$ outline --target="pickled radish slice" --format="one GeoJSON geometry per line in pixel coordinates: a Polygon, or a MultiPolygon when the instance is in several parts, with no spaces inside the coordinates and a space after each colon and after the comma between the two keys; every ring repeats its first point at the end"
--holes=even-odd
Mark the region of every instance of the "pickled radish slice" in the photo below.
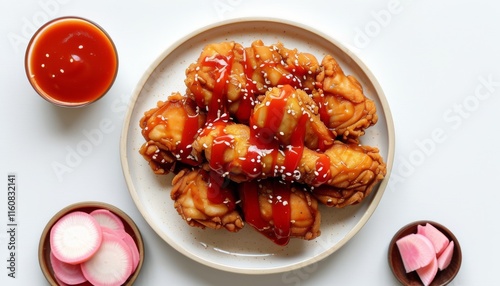
{"type": "Polygon", "coordinates": [[[71,264],[77,264],[85,261],[95,254],[101,245],[102,237],[102,230],[96,219],[87,213],[79,211],[75,211],[67,214],[60,218],[53,226],[50,232],[50,245],[53,255],[60,261],[71,264]]]}
{"type": "Polygon", "coordinates": [[[430,263],[422,268],[416,269],[416,271],[420,279],[424,285],[425,286],[427,286],[431,284],[431,283],[434,279],[437,273],[438,269],[438,263],[436,257],[434,256],[430,263]]]}
{"type": "Polygon", "coordinates": [[[424,236],[420,234],[410,234],[403,237],[396,241],[399,250],[402,258],[403,264],[407,273],[430,264],[432,260],[436,258],[434,248],[431,242],[424,236]]]}
{"type": "Polygon", "coordinates": [[[103,228],[103,233],[105,232],[116,235],[122,239],[129,247],[131,251],[132,256],[133,266],[132,272],[135,271],[135,270],[139,263],[140,257],[139,251],[137,247],[137,245],[131,235],[123,230],[115,230],[104,227],[103,228]]]}
{"type": "Polygon", "coordinates": [[[127,233],[125,233],[125,235],[122,239],[129,247],[131,251],[132,256],[133,266],[132,273],[136,269],[140,261],[140,255],[137,245],[131,235],[127,233]]]}
{"type": "Polygon", "coordinates": [[[424,225],[417,225],[417,233],[412,233],[402,237],[396,243],[400,252],[403,264],[407,273],[415,270],[420,278],[424,285],[430,285],[439,271],[446,269],[450,264],[453,257],[454,247],[454,242],[438,229],[429,222],[424,225]]]}
{"type": "Polygon", "coordinates": [[[116,230],[120,229],[124,231],[124,225],[121,219],[116,215],[110,211],[106,209],[98,209],[91,212],[90,211],[90,215],[94,217],[101,226],[116,230]]]}
{"type": "Polygon", "coordinates": [[[454,243],[455,242],[451,241],[450,242],[448,245],[438,258],[437,261],[439,270],[443,270],[447,268],[450,264],[453,256],[454,248],[454,243]]]}
{"type": "Polygon", "coordinates": [[[95,285],[122,285],[128,278],[132,272],[133,266],[133,257],[129,247],[119,236],[104,231],[101,246],[97,252],[88,260],[82,263],[81,267],[83,274],[88,281],[95,285]]]}
{"type": "Polygon", "coordinates": [[[75,265],[63,262],[59,260],[54,256],[52,252],[50,254],[50,262],[55,275],[59,280],[65,284],[70,285],[74,285],[82,283],[87,281],[82,272],[80,265],[78,264],[75,265]]]}
{"type": "Polygon", "coordinates": [[[419,225],[417,227],[417,233],[423,235],[429,239],[433,245],[435,249],[435,254],[440,255],[444,249],[448,246],[449,242],[449,240],[444,234],[431,224],[427,222],[425,226],[419,225]]]}

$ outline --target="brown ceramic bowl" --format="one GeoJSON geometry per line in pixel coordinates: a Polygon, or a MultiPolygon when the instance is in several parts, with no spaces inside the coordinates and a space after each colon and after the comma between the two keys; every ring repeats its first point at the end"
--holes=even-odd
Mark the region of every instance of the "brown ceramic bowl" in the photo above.
{"type": "MultiPolygon", "coordinates": [[[[42,271],[48,282],[52,285],[60,285],[52,269],[50,261],[50,232],[53,225],[63,216],[68,213],[75,211],[81,211],[90,213],[92,211],[98,209],[106,209],[120,217],[125,227],[125,231],[131,235],[135,242],[138,248],[140,257],[139,263],[135,271],[130,276],[124,285],[133,285],[141,270],[144,259],[144,247],[141,234],[138,228],[132,219],[128,215],[118,208],[112,205],[106,203],[89,201],[90,202],[81,202],[70,205],[57,212],[48,222],[41,235],[38,252],[39,262],[42,271]]],[[[78,285],[91,285],[88,281],[78,285]]]]}
{"type": "Polygon", "coordinates": [[[404,285],[423,285],[415,270],[414,272],[406,273],[400,253],[396,243],[397,240],[402,237],[412,233],[417,233],[417,226],[429,223],[446,235],[448,239],[454,241],[454,250],[452,260],[449,266],[442,271],[438,271],[436,276],[430,285],[431,286],[440,286],[449,284],[455,277],[459,271],[462,259],[462,255],[460,245],[457,239],[449,229],[438,223],[431,221],[422,220],[420,221],[412,222],[401,228],[394,236],[390,243],[388,254],[389,265],[395,277],[404,285]]]}

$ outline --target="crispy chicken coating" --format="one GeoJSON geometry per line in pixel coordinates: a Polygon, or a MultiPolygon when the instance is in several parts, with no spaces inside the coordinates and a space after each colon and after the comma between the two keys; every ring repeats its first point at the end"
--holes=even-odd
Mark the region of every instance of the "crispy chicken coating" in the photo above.
{"type": "Polygon", "coordinates": [[[321,217],[316,199],[309,193],[296,186],[274,180],[266,180],[245,182],[241,184],[239,190],[244,217],[246,222],[264,235],[277,243],[282,245],[287,244],[290,238],[298,238],[308,240],[312,240],[320,235],[320,229],[321,217]]]}
{"type": "Polygon", "coordinates": [[[369,193],[375,184],[385,176],[386,166],[376,148],[354,144],[348,144],[337,141],[324,152],[319,152],[303,147],[300,154],[288,150],[277,149],[280,145],[269,145],[265,147],[253,144],[253,138],[249,126],[221,121],[203,130],[193,145],[193,151],[203,153],[210,166],[215,172],[239,182],[262,178],[277,177],[287,181],[294,181],[316,187],[323,185],[345,189],[354,189],[365,194],[369,193]]]}
{"type": "Polygon", "coordinates": [[[271,137],[275,136],[280,144],[287,145],[294,144],[298,140],[303,139],[306,147],[315,150],[324,150],[329,146],[333,144],[334,136],[321,120],[318,114],[318,110],[316,104],[303,90],[295,89],[289,85],[283,85],[285,86],[272,88],[270,91],[266,92],[265,96],[261,96],[260,102],[255,105],[250,122],[251,128],[258,129],[262,136],[271,137]]]}
{"type": "Polygon", "coordinates": [[[191,145],[197,135],[198,130],[205,124],[205,115],[198,112],[193,101],[177,93],[173,93],[167,100],[158,102],[156,107],[146,111],[140,121],[140,126],[142,130],[142,134],[146,141],[140,148],[140,153],[148,162],[153,171],[157,174],[167,174],[173,170],[177,162],[181,162],[190,165],[198,165],[202,162],[197,158],[190,155],[191,151],[191,145]]]}
{"type": "Polygon", "coordinates": [[[322,203],[328,206],[339,207],[343,207],[359,203],[370,194],[375,185],[383,179],[386,174],[386,167],[380,154],[378,149],[370,146],[363,146],[351,143],[344,144],[337,141],[332,147],[325,151],[325,155],[329,157],[331,162],[330,166],[331,178],[328,183],[320,186],[311,188],[313,195],[322,203]]]}
{"type": "Polygon", "coordinates": [[[310,89],[314,88],[314,80],[320,69],[318,62],[313,55],[287,49],[280,43],[266,47],[262,41],[258,40],[252,43],[250,47],[245,48],[240,44],[233,42],[226,42],[209,44],[205,46],[197,61],[187,68],[185,82],[189,95],[195,100],[199,107],[208,112],[208,119],[214,119],[224,113],[228,113],[239,122],[248,123],[256,97],[263,94],[271,87],[288,84],[297,88],[310,89]]]}
{"type": "Polygon", "coordinates": [[[328,55],[320,62],[311,54],[287,48],[280,42],[267,46],[260,40],[256,40],[248,48],[231,41],[206,44],[197,60],[185,70],[186,96],[176,92],[144,114],[139,123],[145,142],[139,150],[155,174],[174,174],[170,196],[178,213],[190,226],[226,230],[237,233],[246,223],[279,245],[286,245],[291,237],[310,240],[320,236],[320,215],[318,204],[340,208],[360,203],[386,175],[386,165],[377,148],[360,144],[360,136],[378,120],[375,103],[364,95],[361,84],[352,75],[346,75],[334,58],[328,55]]]}
{"type": "Polygon", "coordinates": [[[322,121],[331,129],[344,140],[353,139],[355,140],[364,134],[365,129],[375,124],[378,120],[375,103],[364,95],[362,87],[355,77],[351,76],[346,76],[336,60],[332,56],[328,55],[324,57],[321,65],[323,69],[316,78],[318,89],[312,92],[313,99],[319,106],[319,110],[322,121]]]}
{"type": "Polygon", "coordinates": [[[213,176],[207,171],[202,168],[197,168],[193,170],[185,169],[177,174],[172,181],[173,187],[171,191],[171,199],[174,200],[174,206],[181,217],[191,226],[205,228],[219,229],[224,228],[231,232],[237,232],[245,225],[239,212],[236,208],[236,200],[230,185],[226,185],[227,181],[221,180],[219,176],[213,176]]]}

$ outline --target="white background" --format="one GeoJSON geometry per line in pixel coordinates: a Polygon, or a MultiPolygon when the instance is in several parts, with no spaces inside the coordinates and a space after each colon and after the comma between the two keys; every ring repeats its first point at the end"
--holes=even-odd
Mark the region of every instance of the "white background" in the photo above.
{"type": "Polygon", "coordinates": [[[414,220],[429,219],[443,224],[453,230],[462,247],[463,260],[460,272],[451,285],[493,285],[497,280],[500,231],[498,222],[500,194],[497,180],[500,172],[499,132],[500,106],[500,3],[493,1],[411,1],[399,0],[355,1],[255,1],[229,0],[187,1],[84,1],[68,0],[2,1],[0,8],[0,99],[1,149],[0,191],[0,231],[0,285],[47,285],[39,267],[37,257],[38,239],[47,221],[64,206],[80,201],[95,200],[111,203],[127,212],[141,228],[146,246],[146,260],[136,285],[157,285],[161,283],[176,285],[380,285],[398,285],[387,264],[387,248],[391,237],[400,227],[414,220]],[[289,273],[251,276],[222,272],[199,264],[179,254],[156,235],[139,213],[129,194],[122,174],[118,147],[123,119],[132,90],[148,66],[165,49],[181,37],[206,25],[224,20],[247,16],[272,16],[306,24],[337,39],[350,48],[368,65],[383,87],[392,111],[396,133],[396,155],[390,183],[376,211],[362,230],[345,246],[318,264],[289,273]],[[112,91],[96,104],[80,109],[64,109],[53,106],[36,95],[26,79],[23,62],[27,42],[36,29],[51,18],[74,15],[91,19],[104,27],[113,38],[120,56],[120,70],[112,91]],[[7,175],[15,171],[18,180],[17,217],[18,222],[16,279],[7,277],[7,175]],[[71,172],[58,175],[52,167],[58,164],[68,165],[67,156],[86,138],[85,133],[97,129],[103,121],[112,126],[81,160],[71,162],[71,172]]]}

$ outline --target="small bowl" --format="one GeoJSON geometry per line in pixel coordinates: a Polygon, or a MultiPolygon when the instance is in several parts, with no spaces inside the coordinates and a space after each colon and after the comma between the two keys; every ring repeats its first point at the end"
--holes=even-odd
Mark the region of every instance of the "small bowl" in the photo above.
{"type": "MultiPolygon", "coordinates": [[[[132,285],[139,275],[144,259],[144,246],[141,234],[137,226],[134,222],[128,215],[118,208],[112,205],[106,203],[89,201],[90,202],[82,202],[69,205],[58,212],[49,220],[41,235],[38,251],[39,264],[43,273],[50,285],[59,285],[58,281],[55,276],[50,263],[50,232],[52,227],[60,218],[69,213],[75,211],[81,211],[89,213],[94,210],[99,209],[107,209],[119,217],[120,217],[125,227],[125,231],[131,235],[135,242],[138,248],[140,258],[139,263],[135,271],[130,276],[124,285],[132,285]]],[[[88,281],[78,285],[91,285],[88,281]]]]}
{"type": "Polygon", "coordinates": [[[446,285],[452,281],[459,271],[462,259],[462,255],[460,245],[457,239],[449,229],[438,223],[432,221],[422,220],[420,221],[412,222],[403,227],[395,234],[390,243],[388,254],[389,265],[395,277],[404,285],[423,285],[416,271],[406,273],[396,241],[401,238],[412,233],[417,233],[417,229],[418,225],[425,225],[426,223],[430,223],[444,234],[449,240],[454,242],[454,250],[452,260],[449,266],[442,271],[438,270],[438,272],[430,286],[437,286],[446,285]]]}
{"type": "Polygon", "coordinates": [[[92,103],[103,97],[109,90],[114,83],[118,70],[118,54],[115,46],[109,34],[101,27],[90,20],[79,17],[68,16],[54,19],[41,26],[35,33],[28,44],[25,56],[25,69],[28,80],[34,89],[41,97],[55,105],[65,107],[81,107],[92,103]]]}

